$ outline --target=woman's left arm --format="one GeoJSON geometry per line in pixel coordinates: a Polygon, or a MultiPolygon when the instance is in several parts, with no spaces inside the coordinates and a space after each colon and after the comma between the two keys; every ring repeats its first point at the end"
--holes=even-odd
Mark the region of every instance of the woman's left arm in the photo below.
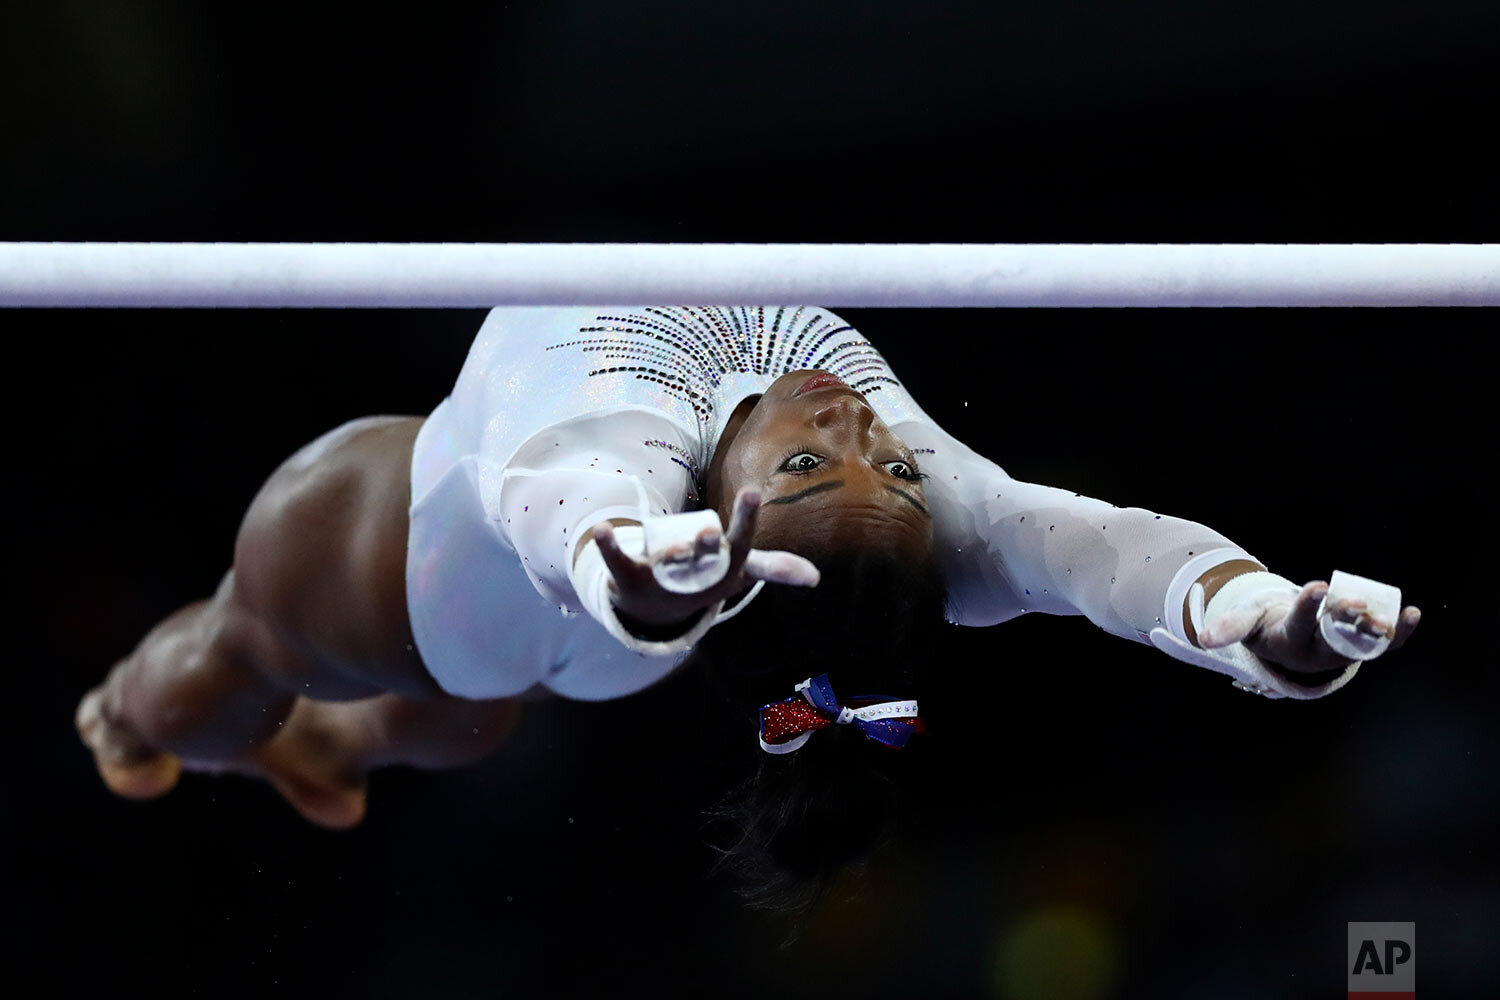
{"type": "Polygon", "coordinates": [[[1416,606],[1405,606],[1392,622],[1361,598],[1345,596],[1322,607],[1329,590],[1329,581],[1315,580],[1299,587],[1287,579],[1269,574],[1265,567],[1251,560],[1237,560],[1216,566],[1197,579],[1205,605],[1202,632],[1194,628],[1188,600],[1184,600],[1183,621],[1186,640],[1202,649],[1222,649],[1238,642],[1287,679],[1305,685],[1330,679],[1324,675],[1349,668],[1349,658],[1330,646],[1317,622],[1321,611],[1365,636],[1390,640],[1383,653],[1399,648],[1416,628],[1422,614],[1416,606]],[[1249,585],[1239,600],[1220,593],[1232,579],[1249,585]]]}
{"type": "MultiPolygon", "coordinates": [[[[1275,696],[1303,699],[1327,695],[1351,679],[1358,665],[1327,647],[1314,617],[1328,583],[1316,580],[1302,587],[1264,572],[1264,564],[1225,536],[1199,523],[1137,507],[1124,508],[1062,489],[1017,480],[927,420],[892,428],[917,451],[920,468],[929,475],[925,489],[934,520],[934,536],[953,597],[950,615],[960,624],[989,625],[1027,611],[1083,615],[1106,631],[1155,646],[1177,659],[1228,674],[1247,689],[1275,696]],[[1256,571],[1253,600],[1213,601],[1226,582],[1256,571]],[[1206,637],[1196,635],[1188,597],[1201,583],[1206,637]]],[[[1391,635],[1393,649],[1414,629],[1419,612],[1408,606],[1394,623],[1365,617],[1359,628],[1391,635]]],[[[1338,603],[1329,612],[1352,622],[1358,618],[1360,607],[1338,603]]]]}

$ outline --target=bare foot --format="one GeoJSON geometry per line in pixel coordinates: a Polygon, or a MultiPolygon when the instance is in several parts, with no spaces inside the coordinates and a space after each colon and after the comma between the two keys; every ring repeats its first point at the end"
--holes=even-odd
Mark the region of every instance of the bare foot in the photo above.
{"type": "MultiPolygon", "coordinates": [[[[315,703],[300,700],[284,730],[255,749],[249,759],[232,762],[186,762],[188,771],[233,772],[265,779],[308,820],[324,828],[343,829],[359,824],[365,813],[366,780],[363,774],[352,774],[336,762],[342,759],[334,731],[318,723],[315,703]]],[[[84,743],[93,751],[99,774],[111,792],[131,800],[147,800],[162,796],[176,786],[186,763],[176,755],[151,749],[111,709],[106,685],[101,685],[83,696],[75,716],[75,725],[84,743]]]]}
{"type": "Polygon", "coordinates": [[[254,751],[253,756],[257,773],[266,780],[307,820],[327,829],[347,829],[361,822],[366,812],[367,778],[365,773],[349,763],[349,750],[341,744],[339,728],[326,723],[327,706],[305,699],[299,699],[281,731],[254,751]]]}
{"type": "Polygon", "coordinates": [[[179,780],[183,765],[176,756],[151,749],[110,709],[104,684],[84,695],[75,714],[75,725],[83,741],[93,752],[97,769],[107,787],[116,795],[137,800],[154,799],[171,790],[179,780]]]}

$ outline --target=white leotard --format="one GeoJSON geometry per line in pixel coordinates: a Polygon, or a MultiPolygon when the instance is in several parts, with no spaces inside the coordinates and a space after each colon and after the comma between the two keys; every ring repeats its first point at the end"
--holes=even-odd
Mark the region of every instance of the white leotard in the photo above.
{"type": "Polygon", "coordinates": [[[1144,642],[1175,599],[1179,608],[1191,580],[1216,563],[1252,556],[1204,525],[1016,479],[942,430],[920,409],[873,346],[849,325],[823,308],[769,307],[496,308],[486,317],[452,392],[425,421],[414,448],[407,575],[409,611],[420,654],[443,689],[466,698],[510,697],[539,684],[569,698],[599,701],[634,693],[665,677],[689,650],[649,656],[626,649],[583,609],[566,572],[572,539],[605,517],[645,518],[697,508],[701,475],[736,404],[792,370],[828,369],[864,394],[879,417],[916,452],[951,599],[949,617],[958,624],[985,627],[1030,611],[1084,616],[1107,632],[1144,642]]]}

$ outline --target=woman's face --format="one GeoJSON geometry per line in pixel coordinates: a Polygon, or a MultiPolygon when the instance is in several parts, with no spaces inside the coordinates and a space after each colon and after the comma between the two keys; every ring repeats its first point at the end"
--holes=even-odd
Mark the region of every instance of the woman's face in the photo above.
{"type": "Polygon", "coordinates": [[[878,417],[862,395],[821,370],[801,370],[778,377],[754,406],[716,468],[710,468],[707,501],[727,523],[734,496],[743,486],[758,485],[763,493],[755,537],[756,547],[811,551],[877,544],[916,560],[925,557],[932,547],[932,525],[914,454],[878,417]]]}

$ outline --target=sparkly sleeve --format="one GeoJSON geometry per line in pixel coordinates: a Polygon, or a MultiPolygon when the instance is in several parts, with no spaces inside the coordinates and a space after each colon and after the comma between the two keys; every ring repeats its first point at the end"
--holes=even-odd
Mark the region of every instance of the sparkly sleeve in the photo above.
{"type": "Polygon", "coordinates": [[[1137,507],[1121,507],[1065,489],[1017,480],[927,419],[892,427],[917,452],[918,467],[930,477],[924,486],[934,521],[935,540],[950,588],[950,617],[959,624],[983,627],[1029,612],[1084,616],[1106,632],[1150,644],[1151,629],[1169,626],[1165,613],[1173,593],[1186,594],[1185,575],[1195,578],[1212,566],[1236,558],[1252,558],[1223,535],[1199,523],[1137,507]]]}
{"type": "Polygon", "coordinates": [[[645,408],[627,408],[561,422],[533,436],[502,468],[481,461],[480,492],[487,517],[501,528],[533,587],[564,618],[558,658],[539,683],[559,695],[580,700],[607,700],[639,691],[668,675],[688,654],[690,647],[645,652],[629,649],[592,615],[575,590],[568,569],[577,537],[603,519],[618,517],[643,522],[648,516],[678,513],[696,498],[695,477],[697,440],[675,422],[645,408]]]}
{"type": "Polygon", "coordinates": [[[533,436],[502,466],[481,463],[480,491],[488,516],[502,528],[538,592],[563,610],[582,611],[566,570],[578,536],[605,518],[626,518],[638,521],[683,510],[695,497],[694,478],[689,469],[697,444],[680,426],[646,409],[632,408],[560,422],[533,436]]]}

